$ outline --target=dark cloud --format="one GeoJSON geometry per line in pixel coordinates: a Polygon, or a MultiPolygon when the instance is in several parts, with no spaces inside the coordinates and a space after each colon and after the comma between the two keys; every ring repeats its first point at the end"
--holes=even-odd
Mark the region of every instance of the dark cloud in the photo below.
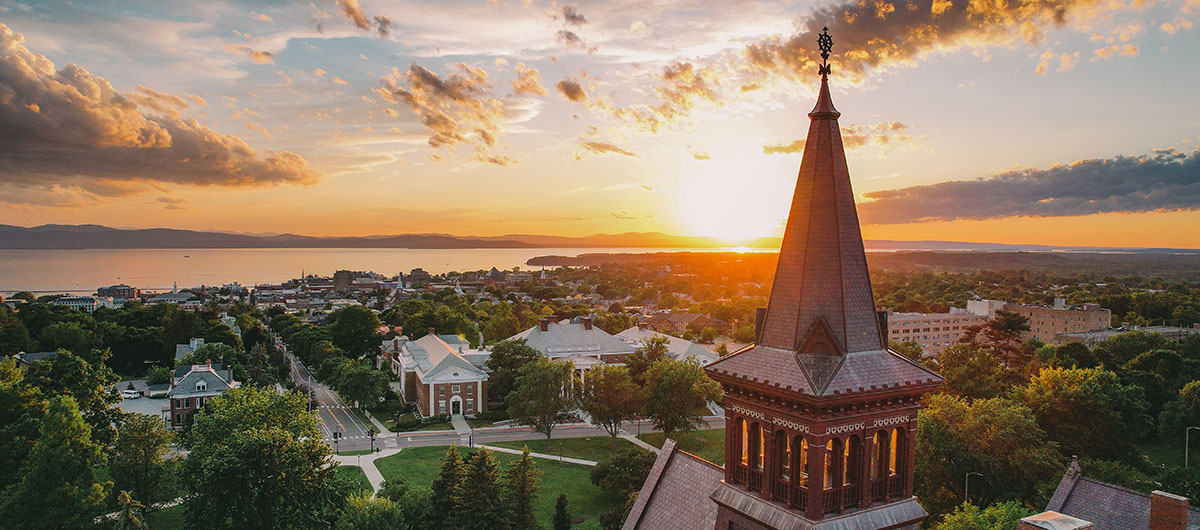
{"type": "Polygon", "coordinates": [[[560,93],[567,99],[574,102],[581,102],[587,100],[587,94],[578,82],[572,79],[567,79],[557,82],[555,85],[560,93]]]}
{"type": "Polygon", "coordinates": [[[431,134],[428,143],[434,148],[464,145],[472,147],[476,154],[476,160],[506,166],[511,160],[496,158],[487,152],[495,146],[499,131],[499,123],[504,117],[504,105],[492,95],[492,86],[484,69],[471,67],[463,63],[451,65],[457,71],[444,78],[414,62],[405,73],[395,69],[381,80],[383,87],[374,91],[389,102],[405,105],[420,118],[431,134]],[[508,160],[503,164],[498,164],[502,160],[508,160]]]}
{"type": "Polygon", "coordinates": [[[394,27],[394,23],[387,17],[383,15],[377,15],[374,17],[376,33],[382,38],[389,38],[391,29],[394,27]]]}
{"type": "Polygon", "coordinates": [[[1108,159],[1089,159],[1045,169],[1019,169],[976,180],[956,181],[867,193],[867,201],[857,207],[864,223],[875,224],[990,219],[1019,216],[1047,217],[1070,216],[1104,213],[1128,213],[1183,210],[1200,210],[1200,150],[1189,155],[1170,148],[1141,156],[1120,156],[1108,159]]]}
{"type": "Polygon", "coordinates": [[[579,145],[591,152],[598,154],[618,154],[626,156],[638,158],[636,154],[610,143],[594,141],[580,141],[579,145]]]}
{"type": "MultiPolygon", "coordinates": [[[[319,176],[300,156],[284,151],[256,151],[238,137],[216,132],[192,119],[181,119],[175,109],[187,106],[183,99],[140,86],[138,93],[120,94],[105,80],[72,63],[58,70],[48,58],[25,48],[22,37],[0,23],[0,139],[0,184],[37,190],[80,191],[97,196],[129,195],[166,183],[202,186],[252,186],[315,182],[319,176]],[[142,106],[161,114],[143,113],[142,106]]],[[[44,198],[46,194],[29,192],[22,196],[44,198]]],[[[53,198],[42,203],[56,203],[53,198]]]]}
{"type": "Polygon", "coordinates": [[[819,59],[816,45],[818,33],[827,25],[834,41],[834,72],[845,71],[852,77],[861,77],[869,68],[913,62],[925,52],[967,45],[1011,42],[1015,36],[1035,45],[1041,42],[1043,28],[1061,26],[1073,15],[1089,9],[1103,7],[1103,0],[1059,0],[999,2],[951,0],[852,0],[817,8],[808,16],[802,30],[786,38],[775,36],[750,45],[745,49],[744,59],[749,70],[775,76],[813,78],[819,59]]]}
{"type": "MultiPolygon", "coordinates": [[[[360,29],[369,31],[373,30],[382,38],[388,38],[391,30],[394,26],[393,22],[387,17],[383,15],[378,15],[371,17],[362,9],[357,0],[337,0],[337,4],[340,10],[354,25],[360,29]]],[[[320,31],[320,25],[317,30],[320,31]]]]}
{"type": "Polygon", "coordinates": [[[566,46],[583,50],[589,53],[593,53],[597,51],[597,47],[588,45],[585,41],[574,32],[567,30],[559,30],[556,34],[556,42],[566,46]]]}
{"type": "Polygon", "coordinates": [[[564,22],[569,25],[578,27],[584,25],[589,21],[587,19],[583,14],[579,13],[575,7],[571,5],[566,5],[561,7],[561,10],[564,22]]]}
{"type": "Polygon", "coordinates": [[[541,83],[539,71],[535,68],[527,67],[524,63],[518,62],[514,69],[517,73],[517,78],[510,83],[516,95],[537,95],[544,96],[548,94],[545,88],[541,83]]]}

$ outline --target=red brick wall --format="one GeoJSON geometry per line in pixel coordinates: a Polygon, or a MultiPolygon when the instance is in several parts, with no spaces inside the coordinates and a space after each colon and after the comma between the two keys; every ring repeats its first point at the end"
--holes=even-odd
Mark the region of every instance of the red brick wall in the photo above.
{"type": "Polygon", "coordinates": [[[1151,494],[1151,505],[1149,530],[1185,530],[1187,526],[1189,499],[1179,496],[1156,491],[1151,494]]]}

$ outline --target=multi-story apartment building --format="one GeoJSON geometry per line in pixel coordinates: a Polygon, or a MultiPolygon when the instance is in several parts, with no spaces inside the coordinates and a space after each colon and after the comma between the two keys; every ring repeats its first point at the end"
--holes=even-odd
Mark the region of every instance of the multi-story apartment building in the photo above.
{"type": "Polygon", "coordinates": [[[1110,310],[1102,308],[1097,304],[1089,303],[1078,306],[1068,306],[1062,298],[1056,300],[1053,307],[1018,304],[1005,304],[1004,310],[1019,314],[1027,318],[1031,329],[1023,335],[1026,340],[1032,338],[1045,343],[1054,343],[1057,335],[1065,333],[1078,333],[1108,329],[1111,325],[1112,316],[1110,310]]]}
{"type": "Polygon", "coordinates": [[[975,314],[961,308],[951,308],[949,313],[905,313],[889,312],[887,319],[888,339],[901,342],[915,342],[921,346],[926,356],[936,356],[950,346],[958,342],[968,327],[985,323],[989,318],[985,315],[975,314]]]}
{"type": "Polygon", "coordinates": [[[95,297],[88,296],[83,296],[79,297],[64,297],[54,300],[53,305],[64,306],[89,313],[91,313],[100,305],[95,297]]]}
{"type": "Polygon", "coordinates": [[[130,286],[125,284],[119,284],[106,287],[97,288],[97,296],[101,298],[107,298],[131,300],[136,300],[140,298],[141,292],[139,288],[130,286]]]}

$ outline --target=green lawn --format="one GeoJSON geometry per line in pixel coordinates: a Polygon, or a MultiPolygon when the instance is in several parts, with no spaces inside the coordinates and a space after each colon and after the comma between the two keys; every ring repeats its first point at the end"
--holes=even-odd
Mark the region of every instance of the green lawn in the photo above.
{"type": "Polygon", "coordinates": [[[362,450],[357,450],[341,451],[336,453],[337,455],[342,456],[349,456],[368,455],[379,450],[373,451],[369,449],[364,449],[362,450]]]}
{"type": "Polygon", "coordinates": [[[337,468],[339,473],[341,473],[353,478],[359,484],[361,489],[367,492],[372,492],[374,491],[363,470],[359,466],[339,465],[337,468]]]}
{"type": "MultiPolygon", "coordinates": [[[[724,465],[724,445],[725,429],[702,430],[684,434],[679,434],[672,436],[680,449],[718,465],[724,465]]],[[[642,440],[657,447],[661,447],[665,436],[661,433],[645,433],[637,437],[642,440]]]]}
{"type": "Polygon", "coordinates": [[[185,518],[185,514],[183,504],[147,513],[145,518],[148,528],[155,530],[176,530],[184,528],[185,518]]]}
{"type": "MultiPolygon", "coordinates": [[[[599,436],[595,437],[552,439],[552,454],[559,454],[560,450],[563,456],[591,460],[601,462],[609,460],[622,450],[627,449],[637,449],[635,445],[623,439],[618,438],[615,447],[610,448],[610,436],[599,436]]],[[[488,443],[491,445],[519,450],[527,445],[531,452],[547,453],[545,439],[498,442],[488,443]]]]}
{"type": "MultiPolygon", "coordinates": [[[[591,467],[540,459],[534,459],[538,467],[543,473],[536,508],[539,519],[545,527],[550,527],[556,498],[561,492],[568,496],[568,508],[571,514],[585,520],[574,528],[582,529],[598,529],[601,514],[621,504],[624,499],[618,494],[601,490],[589,481],[591,467]]],[[[407,448],[395,455],[375,461],[377,467],[385,479],[402,478],[409,486],[427,488],[437,475],[448,447],[444,446],[407,448]]],[[[501,468],[520,456],[495,452],[493,455],[501,468]]],[[[459,447],[460,454],[469,454],[475,450],[459,447]]]]}

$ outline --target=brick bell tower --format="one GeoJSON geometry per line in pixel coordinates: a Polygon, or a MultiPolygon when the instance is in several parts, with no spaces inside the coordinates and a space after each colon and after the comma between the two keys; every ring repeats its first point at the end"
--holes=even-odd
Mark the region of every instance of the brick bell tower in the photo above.
{"type": "Polygon", "coordinates": [[[819,39],[822,56],[820,93],[814,108],[768,305],[759,315],[755,344],[706,366],[706,370],[723,388],[726,419],[724,479],[710,497],[718,504],[717,530],[785,528],[806,529],[914,529],[928,515],[913,496],[913,467],[916,423],[921,397],[941,385],[942,377],[887,349],[883,326],[875,309],[859,224],[838,122],[828,86],[830,38],[826,30],[819,39]]]}

